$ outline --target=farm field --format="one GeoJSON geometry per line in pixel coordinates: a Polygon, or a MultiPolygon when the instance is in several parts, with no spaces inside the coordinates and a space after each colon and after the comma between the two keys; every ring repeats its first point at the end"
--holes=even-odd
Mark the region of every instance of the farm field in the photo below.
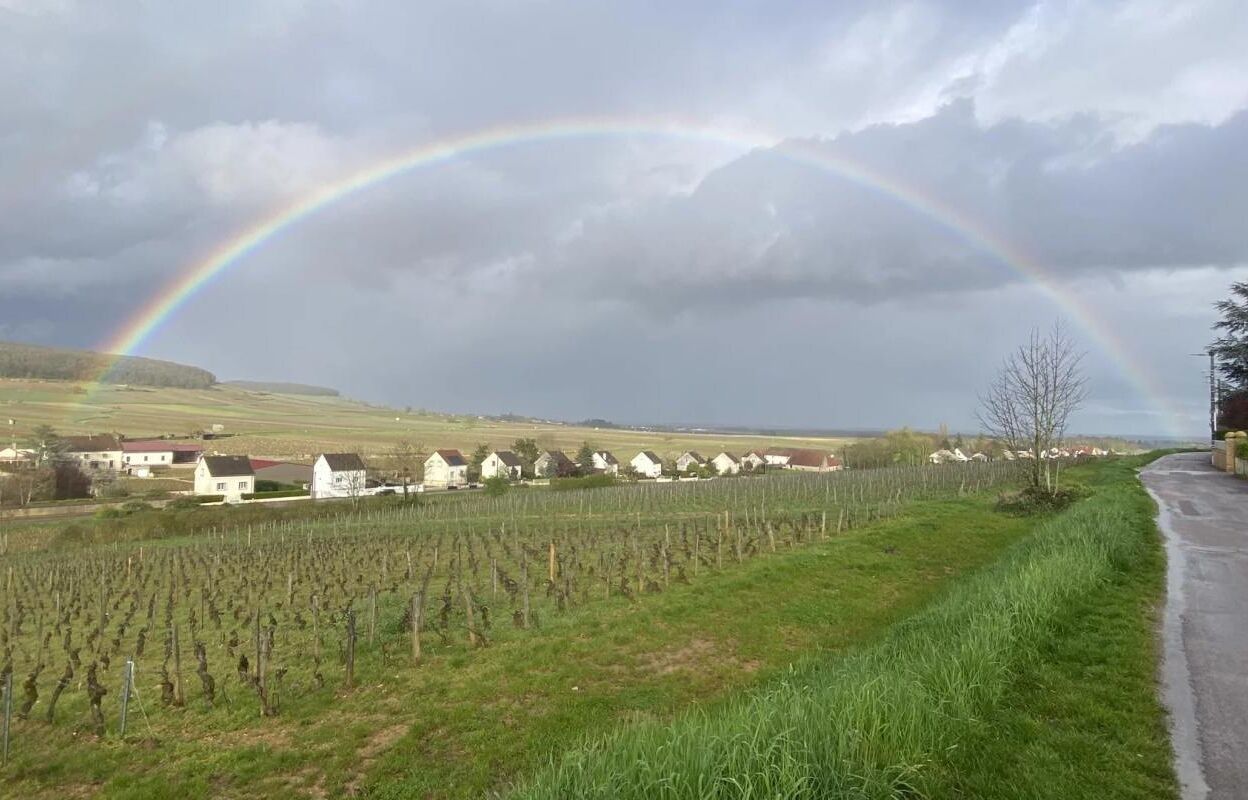
{"type": "Polygon", "coordinates": [[[986,560],[1026,528],[1025,522],[1002,518],[990,529],[973,529],[966,517],[1007,474],[991,464],[945,469],[919,468],[570,492],[513,493],[497,499],[476,496],[322,523],[228,530],[215,535],[11,556],[3,643],[11,657],[16,699],[12,759],[3,780],[24,796],[62,796],[67,787],[122,796],[307,796],[396,781],[420,783],[413,796],[477,796],[575,741],[626,719],[659,718],[767,677],[805,651],[856,641],[905,612],[953,576],[986,560]],[[123,670],[129,657],[137,664],[126,737],[118,731],[123,670]],[[412,641],[413,597],[419,643],[412,641]]]}
{"type": "Polygon", "coordinates": [[[209,389],[150,388],[51,381],[0,379],[0,418],[13,418],[16,424],[8,437],[19,437],[41,423],[50,425],[63,434],[117,431],[131,437],[169,434],[190,436],[214,424],[224,425],[229,437],[213,441],[212,449],[225,453],[309,460],[319,452],[348,451],[380,456],[402,440],[421,444],[427,449],[447,447],[469,451],[482,442],[496,448],[508,447],[518,438],[535,438],[540,448],[574,451],[586,440],[600,448],[614,450],[624,461],[643,448],[671,458],[688,449],[701,450],[708,458],[724,448],[736,453],[769,446],[816,447],[834,452],[851,439],[652,432],[581,427],[548,423],[497,422],[470,416],[411,413],[335,397],[264,393],[219,384],[209,389]]]}
{"type": "MultiPolygon", "coordinates": [[[[949,596],[981,571],[1041,535],[1049,518],[1011,516],[992,510],[993,495],[1008,483],[1008,473],[993,465],[967,465],[566,492],[513,492],[500,498],[467,496],[320,522],[288,522],[188,537],[9,556],[3,641],[13,668],[16,711],[33,699],[27,718],[14,720],[12,756],[0,792],[41,798],[98,793],[113,797],[314,797],[364,794],[379,797],[476,797],[516,785],[529,796],[570,796],[553,784],[527,782],[583,743],[634,729],[660,731],[691,708],[713,716],[753,693],[871,648],[894,624],[949,596]],[[136,663],[126,735],[119,731],[126,659],[136,663]]],[[[1163,796],[1172,787],[1159,708],[1134,693],[1152,681],[1152,661],[1133,658],[1152,641],[1146,602],[1156,588],[1157,554],[1125,583],[1111,582],[1104,591],[1136,600],[1118,608],[1118,625],[1084,635],[1136,642],[1113,651],[1124,674],[1114,697],[1073,678],[1059,684],[1064,717],[1052,745],[1072,749],[1083,778],[1110,763],[1150,793],[1103,796],[1163,796]],[[1135,709],[1116,736],[1091,748],[1086,725],[1109,700],[1135,709]]],[[[931,778],[955,786],[993,785],[984,758],[1001,746],[981,724],[959,739],[979,748],[932,764],[931,778]]],[[[1024,684],[1007,690],[991,719],[1010,732],[1055,699],[1024,684]]],[[[1121,495],[1130,466],[1097,464],[1072,471],[1100,475],[1121,495]]],[[[1079,674],[1090,654],[1086,641],[1056,667],[1079,674]]],[[[1032,790],[1051,777],[1041,768],[1030,776],[1032,790]]]]}

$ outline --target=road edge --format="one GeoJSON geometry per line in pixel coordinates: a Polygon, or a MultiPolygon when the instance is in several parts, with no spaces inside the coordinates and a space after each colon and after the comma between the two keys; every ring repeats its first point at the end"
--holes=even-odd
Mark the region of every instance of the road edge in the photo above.
{"type": "Polygon", "coordinates": [[[1203,754],[1195,708],[1196,703],[1183,635],[1183,619],[1186,605],[1181,588],[1186,568],[1186,555],[1171,525],[1173,511],[1144,479],[1146,473],[1155,469],[1164,457],[1153,462],[1140,471],[1139,480],[1156,506],[1155,525],[1165,541],[1166,563],[1166,601],[1162,619],[1161,678],[1161,699],[1168,713],[1170,734],[1175,768],[1183,800],[1206,800],[1211,792],[1204,774],[1203,754]]]}

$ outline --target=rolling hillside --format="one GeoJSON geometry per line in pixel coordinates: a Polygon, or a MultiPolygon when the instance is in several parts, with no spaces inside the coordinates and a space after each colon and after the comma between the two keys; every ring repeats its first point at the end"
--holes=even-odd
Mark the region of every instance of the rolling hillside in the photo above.
{"type": "Polygon", "coordinates": [[[216,377],[206,370],[172,362],[133,356],[118,357],[89,351],[47,347],[13,342],[0,342],[0,378],[88,381],[101,380],[107,383],[148,386],[194,388],[208,388],[216,383],[216,377]]]}
{"type": "Polygon", "coordinates": [[[765,446],[809,446],[838,450],[848,439],[809,437],[769,437],[744,434],[651,432],[520,421],[494,421],[471,416],[411,413],[332,396],[299,395],[252,391],[223,383],[200,389],[106,385],[94,386],[79,382],[0,378],[0,424],[14,421],[0,441],[19,439],[38,424],[49,424],[62,433],[118,432],[131,437],[167,434],[191,435],[220,424],[228,436],[214,441],[211,447],[222,452],[286,458],[305,458],[322,451],[348,450],[381,455],[401,441],[432,447],[453,447],[468,451],[480,443],[503,448],[519,437],[534,438],[542,448],[575,451],[585,440],[627,459],[638,449],[653,449],[666,458],[691,448],[710,456],[722,449],[738,452],[765,446]]]}

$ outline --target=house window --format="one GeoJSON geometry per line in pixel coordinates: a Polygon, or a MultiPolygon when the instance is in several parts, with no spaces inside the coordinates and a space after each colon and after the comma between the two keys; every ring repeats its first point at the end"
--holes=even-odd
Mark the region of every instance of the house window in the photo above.
{"type": "Polygon", "coordinates": [[[240,481],[238,484],[238,489],[242,490],[246,490],[248,485],[246,481],[240,481]]]}
{"type": "Polygon", "coordinates": [[[218,482],[216,485],[217,492],[222,493],[226,490],[227,486],[226,482],[218,482]]]}
{"type": "Polygon", "coordinates": [[[144,462],[148,462],[149,460],[149,456],[145,455],[143,458],[144,462]]]}

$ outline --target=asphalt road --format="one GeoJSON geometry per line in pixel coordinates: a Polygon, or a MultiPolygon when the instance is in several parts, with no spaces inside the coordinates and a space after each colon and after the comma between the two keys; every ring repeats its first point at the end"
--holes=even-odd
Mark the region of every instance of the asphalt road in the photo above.
{"type": "Polygon", "coordinates": [[[1248,796],[1248,482],[1212,469],[1208,452],[1165,456],[1143,470],[1142,480],[1160,507],[1158,523],[1165,536],[1168,557],[1167,600],[1163,629],[1163,699],[1171,714],[1170,724],[1184,800],[1245,800],[1248,796]]]}

